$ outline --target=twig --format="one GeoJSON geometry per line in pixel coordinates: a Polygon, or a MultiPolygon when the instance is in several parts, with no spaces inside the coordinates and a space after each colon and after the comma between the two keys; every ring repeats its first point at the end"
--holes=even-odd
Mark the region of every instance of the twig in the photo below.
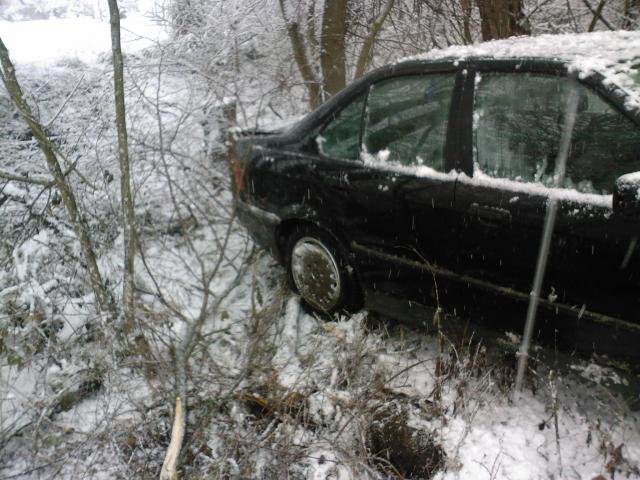
{"type": "MultiPolygon", "coordinates": [[[[0,178],[11,181],[15,181],[23,183],[39,185],[49,188],[55,185],[55,180],[51,179],[36,177],[30,177],[0,170],[0,178]]],[[[63,178],[67,177],[75,168],[79,160],[77,159],[64,171],[61,173],[63,178]]]]}
{"type": "Polygon", "coordinates": [[[69,101],[75,94],[80,85],[84,79],[84,73],[83,73],[72,90],[62,103],[57,111],[49,121],[45,124],[45,128],[49,128],[58,117],[64,110],[69,101]]]}
{"type": "Polygon", "coordinates": [[[0,170],[0,178],[11,181],[15,181],[23,183],[39,185],[43,186],[48,188],[52,186],[54,182],[52,179],[38,178],[37,177],[33,178],[21,175],[17,175],[12,173],[0,170]]]}

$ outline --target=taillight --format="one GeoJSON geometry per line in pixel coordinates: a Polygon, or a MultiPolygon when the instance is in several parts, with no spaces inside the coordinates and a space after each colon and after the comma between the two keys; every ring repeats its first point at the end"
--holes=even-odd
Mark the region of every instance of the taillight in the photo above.
{"type": "Polygon", "coordinates": [[[240,159],[240,155],[238,150],[236,136],[234,131],[230,131],[228,135],[227,147],[227,155],[231,172],[232,190],[234,196],[238,196],[244,189],[244,166],[240,159]]]}
{"type": "Polygon", "coordinates": [[[240,194],[244,189],[244,169],[237,155],[232,158],[233,189],[234,196],[240,194]]]}

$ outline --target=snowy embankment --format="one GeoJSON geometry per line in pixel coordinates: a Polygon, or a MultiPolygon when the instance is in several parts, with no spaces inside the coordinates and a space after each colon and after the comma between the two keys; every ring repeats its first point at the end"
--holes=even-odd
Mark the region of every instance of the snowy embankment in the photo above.
{"type": "MultiPolygon", "coordinates": [[[[77,19],[64,19],[34,20],[26,22],[16,22],[0,21],[0,33],[12,56],[19,63],[53,64],[63,58],[77,59],[86,62],[94,62],[98,55],[108,54],[110,46],[110,23],[93,18],[85,17],[77,19]],[[29,38],[35,39],[31,41],[24,41],[29,38]]],[[[122,41],[129,50],[139,50],[161,40],[164,36],[155,23],[146,17],[136,16],[122,21],[122,41]]]]}
{"type": "MultiPolygon", "coordinates": [[[[188,370],[189,437],[182,456],[183,478],[249,478],[368,479],[394,478],[485,479],[612,478],[640,478],[640,417],[624,399],[611,393],[605,386],[625,382],[613,370],[576,360],[574,376],[558,376],[542,365],[529,373],[527,390],[515,404],[510,398],[514,358],[453,330],[443,340],[382,321],[365,312],[328,322],[306,313],[283,283],[283,271],[263,252],[256,252],[243,229],[234,222],[225,164],[211,155],[220,138],[216,109],[225,94],[214,91],[194,73],[187,73],[171,50],[156,47],[127,56],[127,98],[140,250],[137,266],[138,322],[133,332],[123,333],[116,323],[95,315],[76,240],[54,191],[37,186],[0,181],[3,241],[0,245],[0,478],[156,478],[169,440],[174,396],[175,348],[190,323],[204,313],[206,320],[188,370]]],[[[51,56],[37,57],[27,46],[21,58],[19,40],[8,44],[19,62],[19,75],[69,162],[78,162],[72,180],[98,246],[99,261],[114,295],[120,294],[122,236],[119,224],[118,174],[108,54],[93,55],[108,48],[108,40],[79,51],[85,62],[68,60],[77,50],[51,47],[51,56]]],[[[0,92],[0,169],[47,175],[38,149],[0,92]]]]}

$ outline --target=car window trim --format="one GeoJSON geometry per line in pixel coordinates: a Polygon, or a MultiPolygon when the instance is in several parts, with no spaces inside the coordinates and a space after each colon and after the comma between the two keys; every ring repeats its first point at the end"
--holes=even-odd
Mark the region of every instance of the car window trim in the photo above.
{"type": "Polygon", "coordinates": [[[445,166],[448,171],[454,170],[468,175],[472,174],[471,166],[467,160],[472,153],[472,118],[475,72],[466,65],[461,65],[456,75],[456,82],[454,86],[453,96],[449,114],[449,122],[447,130],[445,149],[445,166]]]}

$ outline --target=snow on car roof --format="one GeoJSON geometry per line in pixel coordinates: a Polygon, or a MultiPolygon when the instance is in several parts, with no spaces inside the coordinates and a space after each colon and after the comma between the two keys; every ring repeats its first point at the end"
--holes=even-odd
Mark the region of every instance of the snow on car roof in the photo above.
{"type": "Polygon", "coordinates": [[[640,32],[621,31],[573,34],[547,34],[536,36],[524,36],[486,42],[473,45],[453,46],[441,49],[435,49],[423,54],[403,59],[404,60],[426,60],[482,58],[510,59],[537,58],[553,59],[565,62],[570,70],[578,73],[583,78],[595,72],[603,75],[605,83],[611,82],[619,87],[627,94],[626,105],[630,108],[640,109],[640,32]]]}

